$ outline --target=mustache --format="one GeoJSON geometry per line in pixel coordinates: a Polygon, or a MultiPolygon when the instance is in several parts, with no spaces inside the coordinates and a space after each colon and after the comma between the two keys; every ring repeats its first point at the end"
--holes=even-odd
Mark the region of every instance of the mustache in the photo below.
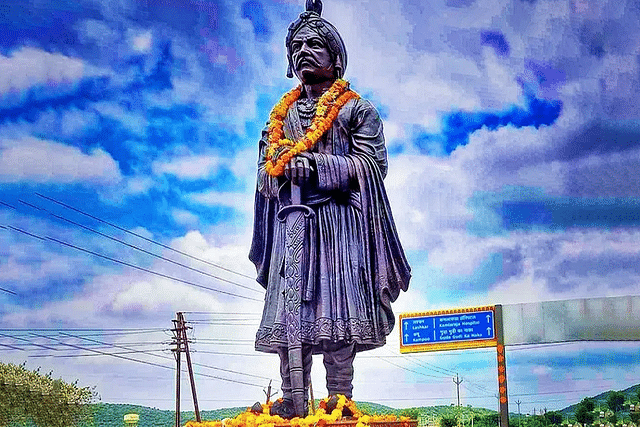
{"type": "Polygon", "coordinates": [[[297,66],[295,67],[299,67],[305,62],[313,66],[319,66],[319,64],[310,56],[303,56],[299,58],[298,58],[295,65],[297,66]]]}

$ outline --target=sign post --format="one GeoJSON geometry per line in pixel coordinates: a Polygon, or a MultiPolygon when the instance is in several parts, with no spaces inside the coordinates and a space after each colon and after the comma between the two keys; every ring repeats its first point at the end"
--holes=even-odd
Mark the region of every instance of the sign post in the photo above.
{"type": "Polygon", "coordinates": [[[400,353],[406,353],[465,349],[471,348],[492,347],[497,347],[499,397],[500,405],[500,427],[508,427],[508,405],[506,371],[506,362],[504,348],[504,336],[501,305],[413,313],[404,313],[400,315],[400,353]]]}
{"type": "Polygon", "coordinates": [[[499,395],[500,423],[501,427],[508,427],[509,423],[508,414],[507,376],[506,369],[506,362],[504,342],[504,333],[503,326],[502,305],[495,305],[496,321],[496,326],[497,344],[496,348],[497,352],[498,382],[499,395]]]}
{"type": "Polygon", "coordinates": [[[400,319],[400,344],[400,353],[422,352],[485,347],[492,347],[497,345],[497,340],[495,318],[495,306],[484,307],[401,314],[400,319]]]}

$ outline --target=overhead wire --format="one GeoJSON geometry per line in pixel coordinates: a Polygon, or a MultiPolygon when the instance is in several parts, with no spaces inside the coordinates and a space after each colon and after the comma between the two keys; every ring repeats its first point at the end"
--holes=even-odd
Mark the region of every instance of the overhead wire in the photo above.
{"type": "Polygon", "coordinates": [[[51,241],[76,250],[90,254],[103,259],[141,271],[177,282],[203,289],[215,292],[248,300],[259,302],[263,302],[263,300],[242,295],[214,288],[178,278],[143,267],[124,261],[69,243],[49,236],[40,236],[13,226],[7,225],[5,228],[36,238],[43,241],[51,241]]]}
{"type": "Polygon", "coordinates": [[[36,196],[43,198],[80,214],[102,223],[108,225],[121,231],[139,238],[143,240],[179,254],[189,258],[200,262],[220,269],[236,275],[250,279],[255,280],[255,277],[250,276],[211,262],[192,255],[156,241],[129,230],[95,216],[55,199],[36,192],[36,196]]]}
{"type": "Polygon", "coordinates": [[[399,355],[395,353],[388,348],[384,349],[391,355],[387,356],[378,356],[381,357],[400,357],[405,360],[410,361],[415,365],[419,366],[426,369],[432,370],[441,374],[448,375],[452,375],[456,373],[456,372],[450,370],[436,365],[428,362],[421,361],[422,363],[419,362],[414,358],[402,353],[399,355]]]}
{"type": "Polygon", "coordinates": [[[34,209],[40,210],[56,218],[108,239],[116,242],[153,257],[206,276],[245,289],[255,292],[262,293],[262,288],[245,286],[234,281],[217,276],[204,271],[154,253],[126,242],[122,240],[86,226],[54,213],[46,209],[30,203],[19,198],[19,202],[34,209]]]}
{"type": "MultiPolygon", "coordinates": [[[[231,373],[262,379],[269,380],[270,378],[266,377],[242,372],[223,368],[216,367],[209,365],[198,363],[193,363],[194,366],[198,366],[221,371],[231,373]]],[[[90,338],[75,336],[71,334],[62,333],[60,334],[66,336],[76,338],[95,343],[104,344],[108,344],[115,348],[118,348],[126,350],[131,350],[131,349],[123,345],[106,343],[96,340],[90,338]]],[[[170,360],[174,360],[173,359],[153,354],[152,353],[152,356],[170,360]]],[[[145,353],[143,350],[141,353],[145,353]]]]}
{"type": "MultiPolygon", "coordinates": [[[[0,291],[11,294],[12,295],[17,296],[17,293],[8,289],[1,287],[0,286],[0,291]]],[[[3,227],[1,228],[5,228],[7,227],[3,227]]]]}
{"type": "MultiPolygon", "coordinates": [[[[174,368],[164,365],[157,363],[142,360],[133,358],[128,356],[116,354],[112,354],[107,352],[103,352],[99,350],[91,349],[86,349],[86,350],[112,357],[148,365],[165,369],[174,370],[174,368]]],[[[227,378],[204,373],[199,373],[200,376],[211,378],[234,383],[246,385],[254,387],[262,387],[255,384],[246,382],[244,381],[227,378]]],[[[65,343],[65,345],[82,350],[85,348],[73,344],[65,343]]],[[[55,338],[44,336],[41,337],[52,339],[55,340],[55,338]]]]}
{"type": "Polygon", "coordinates": [[[417,371],[395,363],[381,357],[380,356],[380,360],[382,360],[389,364],[390,364],[406,371],[414,373],[422,376],[441,379],[447,377],[443,377],[432,375],[426,374],[422,372],[417,371]]]}

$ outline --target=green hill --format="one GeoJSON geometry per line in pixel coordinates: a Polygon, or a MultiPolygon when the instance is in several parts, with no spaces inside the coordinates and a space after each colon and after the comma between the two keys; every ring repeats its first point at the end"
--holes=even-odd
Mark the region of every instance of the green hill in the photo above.
{"type": "MultiPolygon", "coordinates": [[[[93,405],[93,427],[122,427],[124,415],[134,413],[140,416],[138,427],[170,427],[174,425],[175,419],[174,410],[162,410],[138,405],[99,403],[93,405]]],[[[418,416],[426,420],[434,421],[443,416],[450,417],[459,414],[464,418],[470,418],[472,413],[475,417],[496,413],[496,411],[480,408],[457,407],[445,406],[422,407],[399,409],[371,402],[357,402],[358,408],[365,413],[382,415],[387,414],[418,416]]],[[[201,411],[202,420],[218,420],[234,417],[248,408],[245,407],[237,407],[206,411],[201,411]]],[[[195,420],[194,411],[186,411],[181,413],[182,425],[189,420],[195,420]]],[[[80,427],[90,427],[84,425],[80,427]]]]}
{"type": "MultiPolygon", "coordinates": [[[[640,391],[640,384],[638,384],[621,391],[625,394],[626,400],[631,401],[638,401],[638,394],[640,391]]],[[[614,390],[607,391],[592,397],[596,406],[606,407],[606,403],[609,396],[614,390]]],[[[566,416],[573,416],[577,407],[578,403],[565,408],[559,411],[566,416]]]]}
{"type": "MultiPolygon", "coordinates": [[[[429,406],[398,409],[371,402],[357,402],[358,408],[363,412],[369,414],[383,414],[406,415],[413,417],[419,417],[421,426],[427,424],[432,425],[442,418],[451,418],[460,417],[467,424],[473,415],[477,425],[483,425],[478,422],[483,419],[488,420],[492,417],[497,417],[497,411],[483,408],[447,406],[429,406]]],[[[170,427],[174,425],[174,410],[164,410],[136,405],[101,403],[93,404],[93,423],[91,427],[122,427],[124,415],[134,412],[140,416],[139,427],[170,427]]],[[[246,410],[246,407],[236,407],[201,412],[202,420],[220,420],[233,417],[246,410]]],[[[622,390],[629,401],[636,402],[640,391],[640,384],[622,390]]],[[[608,396],[613,391],[608,391],[592,397],[597,406],[605,407],[608,396]]],[[[578,403],[558,411],[565,417],[573,418],[578,403]]],[[[194,411],[186,411],[181,414],[182,424],[195,419],[194,411]]],[[[509,416],[517,418],[517,413],[509,416]]],[[[89,427],[87,424],[80,427],[89,427]]]]}
{"type": "MultiPolygon", "coordinates": [[[[100,403],[93,405],[93,427],[121,427],[123,424],[124,415],[132,413],[140,415],[138,427],[170,427],[174,425],[175,421],[175,412],[171,410],[163,410],[135,405],[119,404],[100,403]]],[[[226,418],[231,418],[246,410],[246,407],[237,407],[235,408],[227,408],[209,411],[201,411],[201,416],[203,420],[220,420],[226,418]]],[[[182,425],[189,420],[195,420],[195,416],[193,411],[181,412],[181,419],[182,425]]]]}

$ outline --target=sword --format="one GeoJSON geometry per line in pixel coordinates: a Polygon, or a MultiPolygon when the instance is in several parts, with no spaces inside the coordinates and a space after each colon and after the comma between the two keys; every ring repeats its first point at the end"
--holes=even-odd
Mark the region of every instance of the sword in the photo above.
{"type": "Polygon", "coordinates": [[[312,209],[307,206],[301,204],[301,187],[291,183],[291,204],[280,209],[277,215],[277,219],[285,223],[285,266],[284,273],[285,287],[284,292],[288,353],[293,402],[296,416],[303,417],[306,411],[304,409],[307,403],[304,394],[304,382],[301,333],[301,311],[303,280],[308,267],[305,263],[304,248],[307,224],[315,215],[312,209]]]}

